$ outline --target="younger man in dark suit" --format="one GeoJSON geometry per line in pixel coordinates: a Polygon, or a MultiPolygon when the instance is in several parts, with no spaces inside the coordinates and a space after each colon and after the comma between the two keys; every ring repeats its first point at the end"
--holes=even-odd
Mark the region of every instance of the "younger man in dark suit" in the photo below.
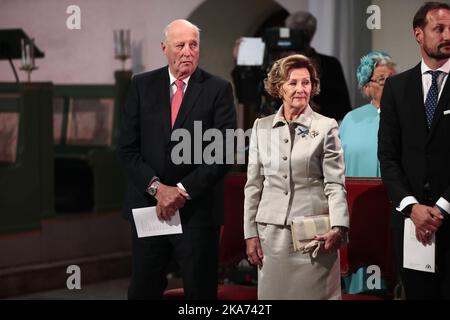
{"type": "Polygon", "coordinates": [[[397,260],[407,299],[428,299],[441,298],[450,299],[450,171],[449,167],[450,151],[450,82],[448,76],[450,69],[450,7],[447,3],[428,2],[419,9],[414,18],[413,23],[415,37],[421,48],[422,61],[414,68],[387,79],[384,87],[381,103],[378,154],[381,167],[381,175],[394,208],[393,217],[393,225],[397,240],[397,260]],[[415,226],[417,239],[424,244],[429,243],[435,234],[436,240],[436,272],[432,273],[403,268],[403,230],[405,217],[410,217],[415,226]]]}

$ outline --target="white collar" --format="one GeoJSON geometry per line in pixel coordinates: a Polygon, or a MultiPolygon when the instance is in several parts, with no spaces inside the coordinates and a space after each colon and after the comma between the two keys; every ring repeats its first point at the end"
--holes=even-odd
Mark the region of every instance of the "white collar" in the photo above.
{"type": "Polygon", "coordinates": [[[446,63],[436,70],[433,70],[427,66],[423,58],[422,57],[421,66],[421,71],[422,75],[429,71],[441,71],[447,74],[449,74],[450,72],[450,59],[448,59],[446,63]]]}
{"type": "MultiPolygon", "coordinates": [[[[177,79],[171,72],[169,67],[168,69],[170,85],[173,85],[174,83],[177,79]]],[[[191,76],[189,76],[181,80],[185,83],[183,84],[187,84],[188,83],[191,76]]]]}
{"type": "MultiPolygon", "coordinates": [[[[297,118],[291,121],[299,124],[309,128],[310,127],[313,115],[314,114],[312,109],[309,104],[297,118]]],[[[278,110],[274,118],[272,123],[272,127],[275,127],[279,125],[279,123],[287,124],[288,123],[284,117],[284,111],[283,104],[278,110]]]]}

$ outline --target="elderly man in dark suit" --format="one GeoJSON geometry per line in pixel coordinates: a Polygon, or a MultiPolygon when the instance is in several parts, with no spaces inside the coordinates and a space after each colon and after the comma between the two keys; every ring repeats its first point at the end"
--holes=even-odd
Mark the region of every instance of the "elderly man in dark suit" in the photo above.
{"type": "Polygon", "coordinates": [[[161,47],[168,60],[168,66],[134,76],[131,83],[126,104],[123,110],[118,146],[118,157],[128,177],[129,182],[122,215],[132,222],[132,208],[155,206],[158,217],[164,220],[170,219],[179,208],[183,230],[182,234],[137,238],[136,229],[133,222],[133,272],[128,293],[129,299],[160,299],[167,285],[166,270],[172,256],[180,267],[186,299],[215,299],[217,295],[217,277],[219,228],[223,221],[223,213],[220,209],[223,198],[223,178],[230,166],[221,161],[211,164],[203,161],[203,151],[207,145],[202,141],[194,141],[195,137],[203,136],[203,132],[209,129],[218,129],[225,138],[225,129],[235,129],[236,120],[232,89],[229,83],[198,68],[200,38],[198,27],[185,20],[175,20],[166,27],[164,40],[161,47]],[[173,160],[172,150],[177,143],[170,137],[177,130],[190,133],[191,144],[186,152],[190,161],[180,163],[173,160]],[[201,129],[201,135],[196,134],[201,129]]]}
{"type": "Polygon", "coordinates": [[[428,2],[419,9],[414,18],[413,25],[415,37],[421,48],[422,61],[414,68],[387,79],[381,101],[381,113],[378,152],[381,168],[381,175],[394,208],[393,217],[393,224],[397,237],[397,257],[406,299],[428,299],[441,298],[450,299],[450,171],[449,167],[450,151],[450,83],[448,76],[450,69],[450,8],[448,4],[436,2],[428,2]],[[410,217],[415,226],[417,239],[424,244],[429,243],[435,234],[436,248],[436,272],[432,273],[403,268],[403,229],[405,217],[410,217]]]}

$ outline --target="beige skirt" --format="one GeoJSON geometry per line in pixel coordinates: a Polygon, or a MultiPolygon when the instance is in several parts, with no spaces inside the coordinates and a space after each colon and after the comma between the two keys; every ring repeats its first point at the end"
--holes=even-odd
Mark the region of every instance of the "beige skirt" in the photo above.
{"type": "Polygon", "coordinates": [[[338,251],[328,254],[319,253],[316,258],[312,258],[309,254],[303,254],[299,252],[294,252],[290,227],[258,223],[258,231],[264,257],[262,267],[258,269],[258,299],[263,300],[281,299],[286,300],[314,300],[337,299],[341,299],[341,290],[339,256],[338,251]]]}

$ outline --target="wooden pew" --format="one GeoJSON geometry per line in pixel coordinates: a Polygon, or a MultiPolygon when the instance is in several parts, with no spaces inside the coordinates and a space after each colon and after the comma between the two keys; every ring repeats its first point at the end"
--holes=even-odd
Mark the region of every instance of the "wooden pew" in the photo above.
{"type": "MultiPolygon", "coordinates": [[[[346,182],[347,196],[350,218],[349,243],[347,247],[341,249],[341,272],[344,276],[349,275],[357,270],[361,267],[366,267],[372,265],[379,267],[383,278],[385,279],[388,293],[389,294],[377,297],[382,298],[389,298],[389,295],[395,285],[396,279],[394,264],[393,242],[392,233],[390,225],[391,209],[390,203],[384,186],[380,178],[359,178],[347,177],[346,182]]],[[[352,295],[344,294],[343,299],[359,299],[363,300],[376,298],[368,294],[360,294],[352,295]]]]}

